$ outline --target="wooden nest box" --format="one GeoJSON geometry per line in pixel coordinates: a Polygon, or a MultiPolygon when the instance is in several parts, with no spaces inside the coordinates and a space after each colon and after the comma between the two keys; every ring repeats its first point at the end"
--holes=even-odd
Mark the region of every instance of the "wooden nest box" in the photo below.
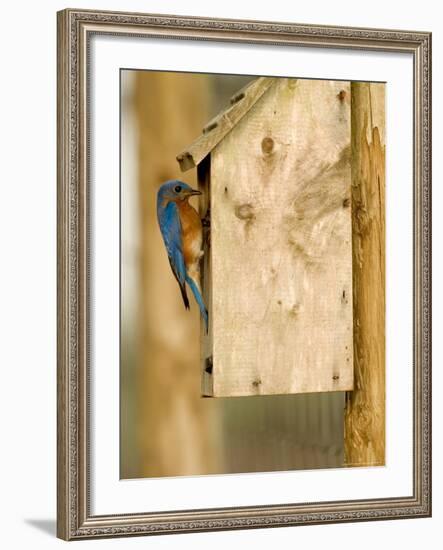
{"type": "Polygon", "coordinates": [[[351,119],[349,82],[276,78],[257,78],[232,98],[230,107],[210,121],[199,138],[177,157],[183,171],[197,166],[200,189],[203,193],[200,204],[202,220],[206,220],[202,274],[203,294],[209,310],[209,334],[202,328],[201,366],[202,370],[202,395],[215,397],[338,391],[351,390],[353,386],[353,313],[351,183],[351,119]]]}

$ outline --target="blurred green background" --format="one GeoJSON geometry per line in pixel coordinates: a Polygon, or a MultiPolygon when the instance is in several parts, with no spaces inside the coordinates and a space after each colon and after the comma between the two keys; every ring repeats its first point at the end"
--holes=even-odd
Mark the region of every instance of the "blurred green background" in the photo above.
{"type": "Polygon", "coordinates": [[[185,311],[177,283],[172,275],[156,220],[156,191],[165,180],[178,178],[196,187],[196,170],[181,174],[175,156],[199,135],[204,125],[229,103],[229,98],[254,77],[123,70],[121,74],[121,360],[120,478],[176,476],[338,467],[343,466],[343,393],[227,398],[200,398],[199,333],[199,315],[195,303],[191,301],[191,311],[185,311]]]}

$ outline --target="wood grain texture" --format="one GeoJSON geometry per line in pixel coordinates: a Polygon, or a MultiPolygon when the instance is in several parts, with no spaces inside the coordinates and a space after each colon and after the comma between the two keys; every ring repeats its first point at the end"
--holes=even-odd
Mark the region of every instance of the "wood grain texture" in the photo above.
{"type": "Polygon", "coordinates": [[[210,168],[211,158],[209,154],[197,167],[197,171],[198,187],[202,194],[199,201],[199,213],[202,220],[203,230],[203,245],[204,253],[201,263],[201,283],[204,302],[207,306],[208,310],[208,329],[207,333],[203,323],[200,324],[200,354],[201,376],[201,392],[202,396],[213,396],[212,357],[212,339],[213,335],[212,322],[212,271],[210,247],[211,246],[210,235],[210,217],[211,199],[210,168]]]}
{"type": "Polygon", "coordinates": [[[352,101],[352,197],[353,219],[353,272],[355,389],[347,395],[345,415],[345,462],[348,466],[385,465],[385,137],[385,85],[373,83],[351,83],[352,101]]]}
{"type": "Polygon", "coordinates": [[[353,388],[352,317],[352,272],[350,186],[350,86],[343,82],[278,79],[265,95],[211,153],[211,219],[213,396],[226,396],[278,394],[347,390],[353,388]]]}
{"type": "Polygon", "coordinates": [[[199,137],[185,150],[180,153],[177,157],[181,170],[185,171],[198,165],[246,114],[274,83],[275,78],[263,77],[259,77],[246,86],[231,98],[231,105],[207,123],[203,129],[203,134],[199,137]]]}

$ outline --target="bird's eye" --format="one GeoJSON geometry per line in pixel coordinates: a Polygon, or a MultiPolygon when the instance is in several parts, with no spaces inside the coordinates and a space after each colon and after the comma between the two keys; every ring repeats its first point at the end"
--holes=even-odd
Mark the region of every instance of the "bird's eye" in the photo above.
{"type": "Polygon", "coordinates": [[[178,185],[176,186],[175,186],[174,190],[176,193],[180,193],[182,189],[182,186],[178,185]]]}

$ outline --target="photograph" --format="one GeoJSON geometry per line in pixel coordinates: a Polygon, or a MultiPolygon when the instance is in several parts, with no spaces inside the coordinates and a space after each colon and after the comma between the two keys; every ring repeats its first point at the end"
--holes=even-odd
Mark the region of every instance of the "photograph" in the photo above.
{"type": "Polygon", "coordinates": [[[2,547],[8,550],[58,550],[78,541],[81,549],[236,550],[341,550],[350,543],[362,550],[432,550],[442,531],[443,400],[438,400],[438,388],[443,387],[442,290],[433,282],[443,279],[443,218],[437,211],[443,200],[443,169],[438,152],[443,148],[443,125],[438,124],[443,84],[441,4],[427,0],[398,3],[375,0],[363,7],[354,0],[303,2],[274,1],[82,0],[80,7],[50,2],[7,2],[3,5],[1,113],[2,232],[2,412],[1,493],[2,547]]]}
{"type": "Polygon", "coordinates": [[[307,24],[148,13],[66,9],[57,13],[57,241],[58,245],[57,340],[57,537],[67,540],[430,517],[431,511],[431,335],[430,330],[431,32],[371,27],[307,24]]]}
{"type": "Polygon", "coordinates": [[[385,465],[385,82],[360,82],[122,69],[120,73],[121,114],[120,235],[120,475],[122,479],[385,465]]]}

